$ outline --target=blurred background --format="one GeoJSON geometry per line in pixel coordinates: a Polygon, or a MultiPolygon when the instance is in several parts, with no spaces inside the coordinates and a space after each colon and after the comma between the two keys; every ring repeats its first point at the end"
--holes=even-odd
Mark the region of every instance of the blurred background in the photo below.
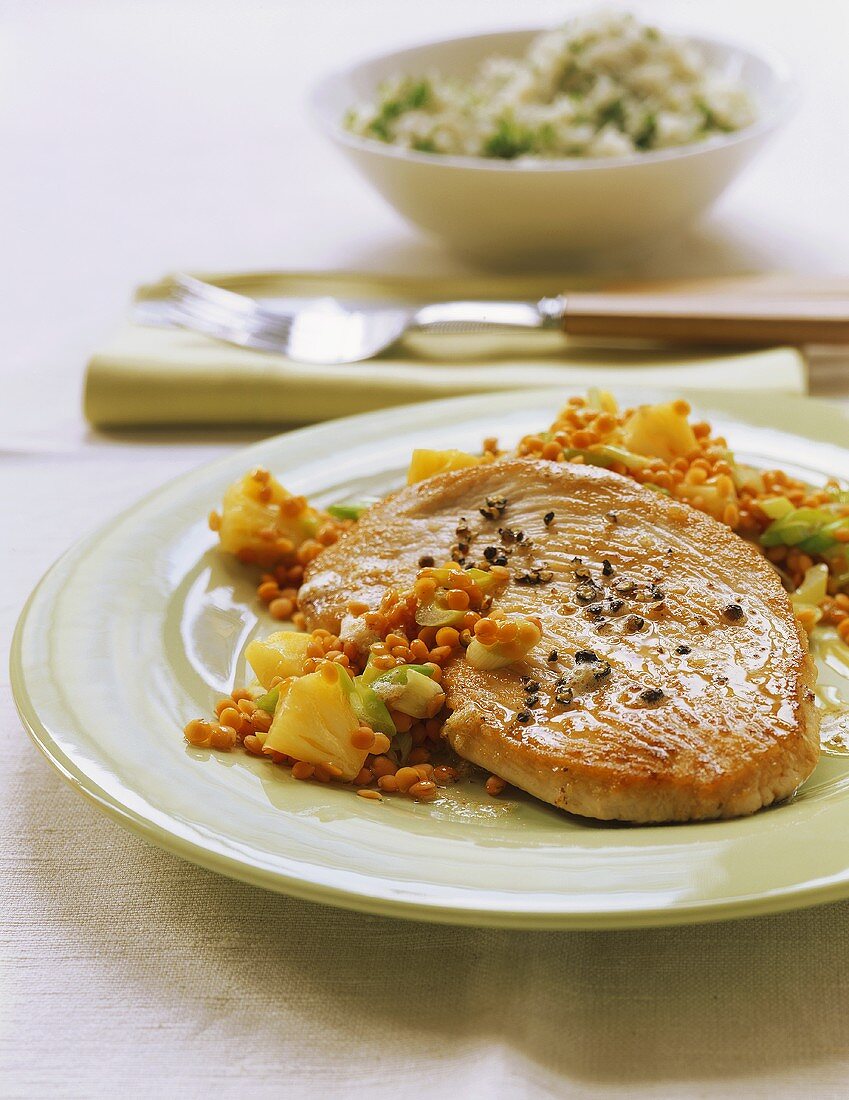
{"type": "MultiPolygon", "coordinates": [[[[86,356],[121,320],[134,287],[176,269],[207,271],[271,268],[346,268],[429,273],[463,271],[467,266],[407,226],[344,162],[316,129],[305,109],[306,92],[321,74],[358,58],[429,38],[521,25],[551,25],[588,6],[561,0],[430,0],[426,6],[380,0],[287,0],[283,2],[200,0],[117,0],[8,0],[0,5],[0,139],[7,156],[0,178],[3,256],[6,266],[2,371],[7,428],[32,443],[43,433],[83,432],[79,393],[86,356]]],[[[844,192],[849,172],[844,44],[849,38],[849,6],[834,0],[792,3],[787,0],[657,0],[619,5],[668,27],[711,33],[783,54],[803,86],[799,110],[696,230],[625,258],[616,274],[685,275],[776,269],[813,273],[840,272],[849,248],[844,192]]]]}

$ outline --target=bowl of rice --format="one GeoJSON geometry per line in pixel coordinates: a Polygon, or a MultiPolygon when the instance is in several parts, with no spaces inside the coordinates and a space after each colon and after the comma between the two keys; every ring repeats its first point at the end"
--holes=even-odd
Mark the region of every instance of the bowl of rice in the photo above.
{"type": "Polygon", "coordinates": [[[760,148],[791,107],[795,88],[782,62],[715,39],[671,35],[628,14],[607,12],[574,17],[559,28],[515,30],[439,41],[383,55],[325,77],[312,92],[311,105],[317,122],[355,167],[405,219],[463,253],[496,260],[541,255],[572,255],[632,245],[680,230],[708,208],[760,148]]]}

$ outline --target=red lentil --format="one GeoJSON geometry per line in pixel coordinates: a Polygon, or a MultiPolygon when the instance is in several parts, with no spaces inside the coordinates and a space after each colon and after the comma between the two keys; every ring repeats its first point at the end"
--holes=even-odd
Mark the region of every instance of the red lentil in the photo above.
{"type": "Polygon", "coordinates": [[[390,776],[394,776],[398,769],[397,765],[390,759],[385,756],[377,756],[372,760],[371,767],[375,775],[379,778],[390,776]]]}
{"type": "Polygon", "coordinates": [[[367,727],[361,726],[351,734],[351,743],[354,748],[372,751],[375,741],[374,731],[367,727]]]}
{"type": "Polygon", "coordinates": [[[189,743],[195,745],[202,745],[208,743],[214,727],[208,722],[202,719],[194,719],[187,724],[184,729],[184,735],[189,743]]]}
{"type": "Polygon", "coordinates": [[[399,789],[405,792],[414,784],[420,780],[420,776],[414,768],[405,766],[401,768],[396,772],[394,777],[399,789]]]}
{"type": "Polygon", "coordinates": [[[213,748],[222,751],[230,751],[234,746],[237,739],[235,730],[231,727],[222,725],[214,729],[210,736],[210,743],[213,748]]]}
{"type": "Polygon", "coordinates": [[[371,748],[374,754],[379,755],[385,754],[389,749],[391,745],[390,739],[384,734],[379,732],[374,734],[374,738],[371,748]]]}
{"type": "Polygon", "coordinates": [[[424,801],[433,799],[437,793],[437,788],[434,782],[427,780],[421,780],[411,785],[408,789],[407,793],[413,798],[424,801]]]}

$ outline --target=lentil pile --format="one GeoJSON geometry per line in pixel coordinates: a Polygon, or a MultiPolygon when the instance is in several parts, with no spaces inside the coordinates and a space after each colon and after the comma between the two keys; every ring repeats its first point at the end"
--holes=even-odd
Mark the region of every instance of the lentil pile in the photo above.
{"type": "Polygon", "coordinates": [[[335,543],[343,532],[352,525],[353,519],[339,519],[311,507],[305,497],[290,495],[276,483],[267,469],[257,467],[228,491],[229,500],[225,498],[224,517],[216,511],[209,513],[209,528],[221,535],[223,545],[245,564],[264,566],[257,588],[257,595],[277,621],[292,621],[297,627],[303,624],[297,608],[297,593],[303,579],[305,569],[326,547],[335,543]],[[236,531],[224,531],[227,521],[236,531]]]}
{"type": "MultiPolygon", "coordinates": [[[[593,404],[583,397],[573,396],[547,431],[522,438],[516,454],[558,462],[597,464],[668,494],[728,525],[739,535],[756,545],[776,567],[788,591],[799,589],[811,567],[821,562],[828,567],[827,593],[818,607],[797,607],[797,615],[809,631],[819,620],[836,626],[842,641],[849,642],[849,569],[849,496],[833,478],[823,488],[814,488],[780,470],[755,470],[736,463],[725,438],[713,435],[710,424],[702,421],[689,424],[690,404],[678,399],[665,409],[669,419],[678,418],[675,430],[681,432],[685,453],[662,456],[633,453],[626,448],[640,427],[634,423],[645,411],[631,408],[620,412],[603,398],[593,404]],[[814,543],[818,528],[815,513],[828,529],[828,544],[819,549],[804,550],[805,538],[799,544],[764,545],[764,535],[774,524],[774,518],[764,506],[777,498],[783,499],[812,523],[807,543],[814,543]]],[[[668,449],[659,432],[660,450],[668,449]]]]}
{"type": "MultiPolygon", "coordinates": [[[[515,621],[492,607],[492,592],[508,582],[508,570],[492,565],[485,575],[488,592],[471,573],[452,560],[439,567],[423,565],[410,593],[389,592],[378,609],[363,616],[369,628],[378,635],[365,658],[354,645],[323,629],[313,631],[296,675],[272,678],[268,688],[285,690],[293,679],[318,672],[332,681],[338,674],[336,665],[359,677],[369,664],[380,673],[407,666],[426,668],[430,679],[441,684],[443,666],[476,638],[484,645],[514,646],[519,654],[540,639],[539,621],[515,621]],[[440,606],[457,621],[455,626],[420,625],[416,618],[438,598],[440,606]]],[[[351,733],[351,744],[368,752],[364,765],[352,781],[359,796],[379,801],[385,794],[401,794],[418,801],[433,801],[441,788],[452,784],[470,768],[455,756],[442,739],[444,692],[430,714],[418,720],[389,706],[389,714],[396,733],[406,737],[406,749],[399,754],[387,736],[364,723],[351,733]]],[[[290,769],[294,779],[328,782],[341,779],[341,771],[335,767],[307,763],[268,749],[262,743],[274,720],[249,689],[238,689],[215,704],[216,721],[193,719],[184,728],[185,739],[194,746],[229,751],[237,747],[290,769]]],[[[493,776],[485,784],[486,792],[496,797],[505,791],[505,781],[493,776]]],[[[348,605],[349,613],[362,614],[367,608],[354,602],[348,605]]]]}
{"type": "MultiPolygon", "coordinates": [[[[409,732],[411,748],[403,765],[390,752],[390,739],[363,724],[351,734],[352,743],[359,748],[367,748],[369,753],[361,770],[352,781],[358,795],[377,800],[385,793],[398,793],[419,801],[431,801],[437,797],[438,788],[452,785],[466,769],[463,763],[455,759],[441,761],[433,756],[444,751],[440,736],[442,721],[436,718],[425,721],[401,721],[399,732],[409,732]]],[[[340,780],[341,774],[338,768],[298,761],[282,753],[264,751],[262,737],[271,727],[272,715],[258,706],[253,694],[245,689],[239,689],[219,700],[215,707],[216,721],[193,719],[184,728],[185,739],[194,746],[229,751],[240,746],[248,753],[269,759],[272,763],[290,769],[293,779],[328,783],[340,780]]],[[[320,663],[324,675],[332,675],[327,667],[335,660],[344,663],[330,648],[320,663]]],[[[328,644],[329,639],[316,632],[316,647],[328,644]]]]}

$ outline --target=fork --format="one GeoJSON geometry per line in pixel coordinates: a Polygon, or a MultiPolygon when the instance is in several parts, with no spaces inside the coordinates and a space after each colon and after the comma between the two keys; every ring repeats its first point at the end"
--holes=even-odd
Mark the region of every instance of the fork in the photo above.
{"type": "Polygon", "coordinates": [[[413,307],[348,308],[331,299],[318,299],[290,313],[276,311],[248,297],[204,282],[186,274],[174,276],[166,303],[169,322],[236,345],[281,353],[294,360],[317,364],[353,363],[374,357],[410,330],[454,334],[523,329],[558,328],[561,308],[558,299],[543,299],[539,302],[452,302],[413,307]]]}
{"type": "Polygon", "coordinates": [[[409,332],[453,334],[557,329],[568,335],[711,345],[798,343],[849,344],[849,297],[842,295],[831,298],[800,294],[780,294],[645,292],[570,293],[531,301],[451,301],[415,307],[387,306],[349,308],[332,299],[316,299],[292,312],[280,312],[245,296],[181,273],[173,278],[165,305],[168,322],[240,346],[280,353],[303,363],[332,365],[357,362],[374,357],[409,332]]]}

